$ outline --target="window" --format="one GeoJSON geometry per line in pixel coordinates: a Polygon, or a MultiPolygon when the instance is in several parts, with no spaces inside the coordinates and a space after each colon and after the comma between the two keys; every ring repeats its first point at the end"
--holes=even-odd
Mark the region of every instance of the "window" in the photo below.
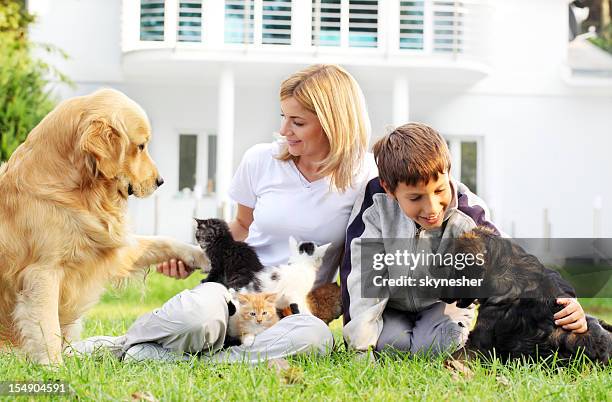
{"type": "Polygon", "coordinates": [[[478,160],[477,155],[477,143],[474,141],[461,141],[461,181],[471,189],[476,194],[478,190],[477,181],[478,160]]]}
{"type": "Polygon", "coordinates": [[[317,46],[340,46],[340,36],[341,4],[341,0],[313,0],[312,17],[312,45],[317,46]]]}
{"type": "Polygon", "coordinates": [[[455,178],[459,180],[464,184],[473,192],[478,194],[478,191],[482,191],[481,180],[482,165],[481,160],[481,139],[477,137],[463,137],[446,137],[451,155],[451,175],[455,178]]]}
{"type": "Polygon", "coordinates": [[[211,193],[215,192],[216,186],[217,141],[216,134],[201,133],[179,134],[179,181],[178,190],[182,191],[187,188],[193,191],[198,197],[205,193],[211,193]]]}
{"type": "Polygon", "coordinates": [[[424,0],[418,1],[400,1],[400,33],[399,35],[400,49],[409,49],[422,50],[424,44],[423,40],[424,32],[424,0]]]}
{"type": "Polygon", "coordinates": [[[198,136],[194,134],[182,134],[178,137],[180,138],[179,149],[179,186],[178,190],[181,191],[186,188],[193,190],[196,184],[197,164],[197,150],[198,136]]]}
{"type": "Polygon", "coordinates": [[[378,37],[378,0],[349,0],[349,46],[354,47],[377,47],[378,37]]]}
{"type": "Polygon", "coordinates": [[[263,0],[262,23],[262,44],[280,44],[291,45],[291,0],[263,0]]]}
{"type": "Polygon", "coordinates": [[[178,42],[202,42],[202,0],[181,0],[179,3],[178,35],[178,42]]]}
{"type": "Polygon", "coordinates": [[[433,1],[433,16],[434,20],[433,35],[433,48],[434,52],[443,53],[459,53],[463,52],[464,19],[466,11],[463,3],[454,1],[433,1]]]}
{"type": "Polygon", "coordinates": [[[141,0],[140,7],[140,40],[145,41],[164,41],[164,1],[154,0],[141,0]]]}
{"type": "Polygon", "coordinates": [[[253,43],[254,25],[254,0],[226,0],[225,5],[225,43],[238,43],[251,44],[253,43]]]}
{"type": "Polygon", "coordinates": [[[378,0],[314,0],[312,8],[312,46],[344,46],[343,39],[347,40],[348,47],[369,47],[374,48],[378,46],[378,0]],[[343,29],[348,29],[348,38],[344,37],[343,29]],[[342,16],[345,11],[348,20],[342,16]]]}

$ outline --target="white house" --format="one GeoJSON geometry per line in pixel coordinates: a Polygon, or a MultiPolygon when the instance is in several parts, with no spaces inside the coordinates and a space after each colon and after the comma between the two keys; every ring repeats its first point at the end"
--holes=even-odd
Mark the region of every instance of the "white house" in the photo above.
{"type": "Polygon", "coordinates": [[[137,233],[164,234],[191,241],[191,217],[232,213],[226,192],[233,172],[245,150],[255,143],[271,141],[280,124],[278,94],[279,83],[294,71],[313,63],[340,63],[352,73],[364,89],[375,138],[385,133],[385,127],[416,120],[434,126],[448,139],[454,159],[453,172],[487,201],[495,220],[508,234],[524,237],[612,237],[612,57],[580,38],[568,43],[568,0],[559,0],[159,0],[29,0],[29,9],[40,17],[31,32],[32,40],[56,44],[70,54],[70,60],[50,60],[77,83],[75,90],[62,88],[61,97],[87,93],[104,86],[119,88],[143,106],[148,113],[155,133],[150,149],[166,182],[151,199],[130,201],[130,210],[137,233]]]}

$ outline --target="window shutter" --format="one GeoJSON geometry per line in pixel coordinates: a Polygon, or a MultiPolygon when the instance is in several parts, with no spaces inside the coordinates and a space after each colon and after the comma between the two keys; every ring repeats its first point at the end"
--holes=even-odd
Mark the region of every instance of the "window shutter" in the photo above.
{"type": "Polygon", "coordinates": [[[292,9],[291,4],[291,0],[263,0],[262,21],[262,44],[274,44],[291,45],[291,15],[292,9]]]}
{"type": "Polygon", "coordinates": [[[235,43],[252,44],[253,42],[254,30],[254,0],[225,0],[225,43],[235,43]]]}
{"type": "Polygon", "coordinates": [[[312,46],[340,46],[340,38],[341,4],[341,0],[314,0],[312,4],[312,46]]]}
{"type": "Polygon", "coordinates": [[[378,0],[349,0],[349,46],[354,47],[378,47],[378,0]]]}
{"type": "Polygon", "coordinates": [[[416,1],[400,1],[400,24],[399,45],[400,49],[422,50],[424,43],[423,37],[424,33],[424,0],[416,1]]]}
{"type": "Polygon", "coordinates": [[[164,41],[164,18],[165,14],[164,9],[164,1],[154,0],[141,0],[140,7],[140,40],[145,41],[164,41]]]}
{"type": "Polygon", "coordinates": [[[180,0],[179,4],[178,25],[178,42],[202,42],[202,0],[180,0]]]}
{"type": "Polygon", "coordinates": [[[464,48],[464,37],[465,31],[464,22],[466,14],[466,8],[462,2],[448,1],[433,1],[433,16],[434,20],[433,35],[433,51],[440,53],[462,53],[464,48]]]}

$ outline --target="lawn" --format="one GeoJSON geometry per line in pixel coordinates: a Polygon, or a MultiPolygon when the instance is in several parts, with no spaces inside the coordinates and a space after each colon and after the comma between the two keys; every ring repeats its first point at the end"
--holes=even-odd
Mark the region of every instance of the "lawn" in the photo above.
{"type": "MultiPolygon", "coordinates": [[[[33,365],[14,355],[0,355],[0,380],[59,381],[69,383],[75,393],[70,399],[93,400],[164,400],[179,401],[202,400],[381,400],[531,400],[611,400],[612,368],[603,369],[584,362],[576,362],[568,367],[546,367],[540,364],[516,363],[505,366],[496,361],[475,365],[473,379],[454,376],[444,368],[441,359],[428,360],[423,358],[386,357],[373,364],[358,360],[341,346],[327,358],[300,357],[288,360],[292,369],[280,374],[263,364],[256,367],[241,365],[209,365],[196,360],[178,363],[121,363],[111,356],[102,354],[94,358],[67,358],[63,367],[52,369],[33,365]]],[[[138,315],[158,306],[172,295],[198,282],[197,274],[185,281],[178,281],[151,274],[144,285],[136,283],[121,291],[111,290],[105,294],[101,302],[89,312],[85,324],[84,336],[122,334],[138,315]]],[[[581,300],[586,309],[600,317],[612,322],[612,299],[581,300]]],[[[342,345],[340,321],[331,324],[339,345],[342,345]]],[[[63,397],[36,396],[34,400],[67,399],[63,397]]]]}

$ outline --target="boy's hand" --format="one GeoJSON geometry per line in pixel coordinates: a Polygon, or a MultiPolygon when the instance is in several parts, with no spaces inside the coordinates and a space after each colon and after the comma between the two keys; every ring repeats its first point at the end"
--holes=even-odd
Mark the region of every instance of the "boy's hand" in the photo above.
{"type": "Polygon", "coordinates": [[[586,332],[588,328],[585,314],[579,302],[574,298],[557,298],[557,304],[565,305],[565,307],[554,315],[555,323],[556,325],[561,327],[566,330],[570,330],[574,333],[580,334],[586,332]]]}

